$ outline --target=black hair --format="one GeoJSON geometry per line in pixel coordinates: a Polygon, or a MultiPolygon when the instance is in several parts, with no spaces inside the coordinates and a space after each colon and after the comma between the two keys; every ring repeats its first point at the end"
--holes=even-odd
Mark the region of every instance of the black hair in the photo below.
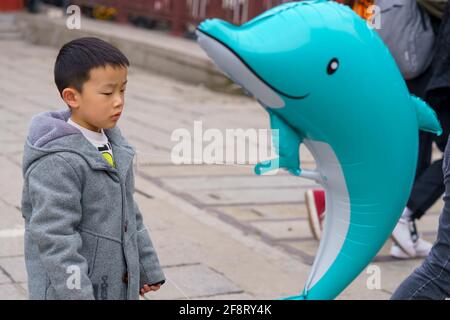
{"type": "Polygon", "coordinates": [[[61,95],[64,89],[69,87],[73,87],[81,93],[82,89],[84,83],[89,80],[91,70],[98,67],[105,67],[109,65],[115,67],[128,67],[130,64],[128,59],[120,50],[108,43],[100,39],[93,37],[84,37],[72,41],[65,44],[61,49],[57,57],[54,69],[54,76],[56,85],[61,95]]]}

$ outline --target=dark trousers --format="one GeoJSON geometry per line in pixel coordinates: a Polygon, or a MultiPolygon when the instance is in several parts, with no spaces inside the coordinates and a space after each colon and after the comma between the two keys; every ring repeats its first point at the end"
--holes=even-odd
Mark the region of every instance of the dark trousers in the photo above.
{"type": "MultiPolygon", "coordinates": [[[[432,162],[432,150],[433,142],[436,144],[440,151],[444,152],[450,132],[450,108],[447,106],[433,106],[441,123],[443,130],[443,134],[439,137],[430,133],[420,131],[419,136],[419,153],[415,181],[408,201],[407,206],[413,213],[412,218],[415,220],[421,218],[425,213],[435,202],[441,198],[445,190],[443,179],[443,158],[432,162]]],[[[431,75],[431,67],[422,76],[407,82],[409,88],[411,93],[425,100],[425,89],[431,75]]]]}
{"type": "Polygon", "coordinates": [[[441,198],[445,190],[443,179],[443,159],[441,159],[431,162],[432,154],[432,144],[435,142],[439,150],[444,153],[450,131],[450,112],[447,108],[437,111],[440,122],[443,128],[443,134],[438,137],[430,133],[424,132],[419,132],[419,155],[415,181],[413,187],[407,206],[413,212],[412,219],[420,219],[425,213],[435,202],[441,198]]]}
{"type": "Polygon", "coordinates": [[[427,299],[442,300],[450,297],[450,166],[449,162],[450,156],[450,144],[445,152],[444,181],[445,190],[444,201],[444,207],[440,219],[437,239],[430,253],[421,266],[414,271],[399,287],[392,296],[391,300],[423,300],[427,299]]]}

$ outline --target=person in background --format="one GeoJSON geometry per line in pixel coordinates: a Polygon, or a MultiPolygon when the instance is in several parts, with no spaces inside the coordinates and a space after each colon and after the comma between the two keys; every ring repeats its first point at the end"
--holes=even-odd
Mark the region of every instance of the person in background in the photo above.
{"type": "Polygon", "coordinates": [[[39,12],[39,7],[40,1],[38,0],[27,0],[25,4],[27,9],[30,13],[34,13],[34,14],[39,12]]]}
{"type": "MultiPolygon", "coordinates": [[[[450,144],[447,144],[442,168],[444,185],[445,186],[444,205],[440,218],[437,240],[433,246],[431,251],[420,267],[415,270],[399,287],[394,293],[391,300],[423,300],[427,299],[438,300],[443,300],[450,297],[450,144]]],[[[450,109],[450,43],[449,39],[450,29],[450,4],[448,4],[443,17],[442,24],[437,42],[437,52],[433,62],[432,68],[431,77],[426,89],[426,93],[430,98],[432,102],[439,106],[437,111],[442,111],[450,109]]]]}

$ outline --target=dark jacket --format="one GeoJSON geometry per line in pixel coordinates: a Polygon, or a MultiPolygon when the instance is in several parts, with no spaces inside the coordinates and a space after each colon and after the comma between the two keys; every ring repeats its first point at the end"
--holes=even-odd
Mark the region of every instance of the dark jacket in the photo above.
{"type": "Polygon", "coordinates": [[[445,106],[450,108],[450,2],[446,6],[446,11],[442,20],[437,41],[437,50],[432,63],[432,74],[426,90],[427,100],[434,106],[438,108],[445,106]]]}

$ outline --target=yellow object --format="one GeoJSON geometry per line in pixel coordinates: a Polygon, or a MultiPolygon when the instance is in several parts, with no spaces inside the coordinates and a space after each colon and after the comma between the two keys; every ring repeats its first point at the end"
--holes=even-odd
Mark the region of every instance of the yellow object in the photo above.
{"type": "Polygon", "coordinates": [[[107,152],[103,152],[102,154],[105,159],[112,167],[116,168],[116,165],[114,161],[112,155],[107,152]]]}
{"type": "Polygon", "coordinates": [[[111,20],[117,14],[117,10],[115,8],[111,7],[99,6],[95,6],[93,10],[93,17],[100,20],[111,20]]]}

